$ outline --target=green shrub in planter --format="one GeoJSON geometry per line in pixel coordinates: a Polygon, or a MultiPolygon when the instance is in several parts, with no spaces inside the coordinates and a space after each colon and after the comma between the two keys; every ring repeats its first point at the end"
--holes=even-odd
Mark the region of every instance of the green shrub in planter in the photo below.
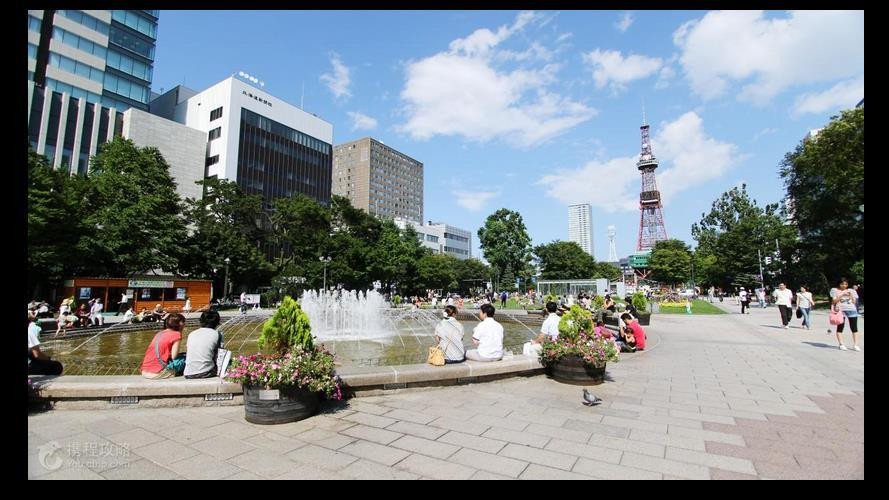
{"type": "Polygon", "coordinates": [[[636,291],[632,296],[632,302],[639,312],[648,311],[648,301],[645,295],[642,291],[636,291]]]}
{"type": "Polygon", "coordinates": [[[273,352],[283,354],[289,351],[294,347],[300,347],[308,351],[315,349],[311,331],[311,327],[308,316],[303,312],[298,303],[289,296],[285,296],[281,306],[271,318],[265,322],[258,343],[260,349],[267,349],[273,352]]]}

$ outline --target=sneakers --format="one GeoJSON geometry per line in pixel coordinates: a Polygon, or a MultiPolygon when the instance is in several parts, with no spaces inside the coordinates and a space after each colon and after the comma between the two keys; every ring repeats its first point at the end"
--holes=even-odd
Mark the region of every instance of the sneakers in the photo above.
{"type": "Polygon", "coordinates": [[[859,346],[855,345],[856,346],[853,346],[852,350],[857,351],[855,352],[860,352],[861,350],[859,346]]]}
{"type": "Polygon", "coordinates": [[[785,324],[784,329],[788,329],[790,328],[786,325],[785,324]]]}
{"type": "Polygon", "coordinates": [[[845,345],[841,344],[840,343],[839,348],[840,350],[847,351],[848,349],[845,345]]]}

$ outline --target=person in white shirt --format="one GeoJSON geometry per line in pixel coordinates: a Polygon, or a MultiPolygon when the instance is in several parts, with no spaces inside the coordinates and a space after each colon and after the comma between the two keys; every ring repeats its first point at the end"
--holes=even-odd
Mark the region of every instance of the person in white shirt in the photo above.
{"type": "Polygon", "coordinates": [[[192,306],[190,297],[186,296],[186,299],[185,304],[183,308],[183,312],[186,313],[190,313],[192,309],[192,306]]]}
{"type": "Polygon", "coordinates": [[[36,312],[30,311],[28,315],[29,324],[28,327],[28,375],[59,375],[63,372],[63,367],[61,363],[53,360],[39,349],[39,335],[42,329],[37,322],[36,312]]]}
{"type": "Polygon", "coordinates": [[[117,312],[116,312],[115,316],[117,316],[123,311],[125,312],[128,308],[128,297],[125,291],[122,293],[117,312]]]}
{"type": "Polygon", "coordinates": [[[791,311],[793,294],[791,290],[787,289],[785,283],[780,283],[779,288],[774,291],[773,294],[775,298],[776,305],[778,305],[781,316],[782,323],[784,328],[788,330],[791,317],[791,311]]]}
{"type": "Polygon", "coordinates": [[[766,300],[765,293],[764,289],[761,288],[757,290],[757,297],[761,308],[766,308],[766,300]]]}
{"type": "Polygon", "coordinates": [[[472,339],[477,348],[466,352],[466,358],[471,360],[487,362],[501,360],[503,353],[503,327],[493,319],[495,308],[490,304],[482,304],[479,316],[482,321],[474,328],[472,339]]]}
{"type": "Polygon", "coordinates": [[[104,307],[102,303],[101,299],[96,299],[96,302],[92,306],[90,310],[90,319],[92,324],[102,326],[104,325],[104,318],[102,314],[104,307]]]}
{"type": "MultiPolygon", "coordinates": [[[[741,287],[738,296],[741,306],[741,314],[745,314],[745,313],[745,309],[749,307],[748,294],[744,287],[741,287]]],[[[749,314],[749,311],[747,311],[746,314],[749,314]]]]}
{"type": "Polygon", "coordinates": [[[130,323],[135,315],[133,308],[128,308],[124,314],[123,321],[123,323],[130,323]]]}
{"type": "Polygon", "coordinates": [[[443,320],[435,327],[435,334],[438,341],[438,346],[444,354],[446,364],[460,363],[465,361],[465,348],[463,344],[464,329],[462,325],[456,318],[457,312],[457,308],[452,305],[447,305],[443,312],[443,320]]]}
{"type": "Polygon", "coordinates": [[[797,305],[798,309],[802,315],[802,326],[804,326],[810,330],[811,326],[810,313],[813,306],[814,302],[811,292],[809,292],[805,286],[801,286],[798,294],[797,295],[797,305]]]}
{"type": "Polygon", "coordinates": [[[542,349],[543,342],[547,340],[555,341],[559,334],[558,326],[561,318],[557,313],[558,307],[556,302],[551,301],[547,303],[545,308],[549,314],[542,325],[539,335],[535,338],[523,345],[523,355],[539,355],[542,349]]]}

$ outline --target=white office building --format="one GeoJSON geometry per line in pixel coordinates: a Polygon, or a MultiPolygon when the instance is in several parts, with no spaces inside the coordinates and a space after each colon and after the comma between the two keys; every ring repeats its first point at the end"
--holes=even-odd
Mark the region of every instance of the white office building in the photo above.
{"type": "Polygon", "coordinates": [[[471,258],[472,238],[472,232],[443,223],[430,221],[426,224],[421,225],[409,220],[395,217],[394,222],[399,228],[404,229],[409,225],[417,231],[419,239],[424,246],[439,254],[447,254],[462,259],[471,258]]]}
{"type": "Polygon", "coordinates": [[[589,203],[582,204],[570,205],[568,209],[568,223],[569,241],[575,242],[586,252],[595,258],[593,242],[593,228],[591,206],[589,203]]]}
{"type": "Polygon", "coordinates": [[[151,102],[152,113],[202,131],[206,136],[205,176],[236,181],[247,195],[262,195],[264,209],[270,209],[274,199],[302,194],[325,204],[330,201],[331,183],[333,128],[331,124],[280,99],[259,88],[232,76],[198,93],[179,85],[151,102]]]}

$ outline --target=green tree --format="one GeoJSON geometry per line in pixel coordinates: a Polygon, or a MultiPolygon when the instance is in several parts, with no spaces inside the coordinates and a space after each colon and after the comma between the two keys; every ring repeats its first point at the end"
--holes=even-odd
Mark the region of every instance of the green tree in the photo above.
{"type": "Polygon", "coordinates": [[[418,284],[417,275],[417,263],[427,252],[420,242],[416,231],[409,225],[403,232],[390,220],[385,220],[382,224],[380,235],[370,251],[370,265],[371,275],[381,282],[386,291],[391,291],[395,286],[400,293],[416,293],[418,284]]]}
{"type": "Polygon", "coordinates": [[[710,284],[729,289],[739,286],[752,286],[759,278],[758,250],[763,257],[774,256],[774,260],[769,264],[763,263],[764,281],[769,282],[783,280],[797,282],[799,278],[792,275],[796,268],[792,265],[796,256],[796,233],[793,227],[785,223],[778,211],[778,204],[770,204],[760,208],[746,191],[746,186],[742,185],[724,193],[712,205],[710,213],[702,215],[701,221],[692,225],[691,232],[697,243],[697,258],[706,262],[706,277],[710,284]],[[775,256],[777,240],[779,242],[780,254],[775,256]]]}
{"type": "Polygon", "coordinates": [[[186,199],[185,218],[194,229],[184,241],[184,251],[180,263],[180,270],[195,277],[212,278],[217,288],[221,290],[226,258],[230,259],[229,271],[232,283],[240,283],[253,286],[269,281],[273,269],[262,251],[266,239],[261,227],[262,218],[261,197],[257,195],[246,196],[236,182],[221,179],[210,178],[197,182],[203,185],[204,195],[199,199],[186,199]]]}
{"type": "Polygon", "coordinates": [[[501,209],[487,217],[485,224],[478,232],[480,246],[486,260],[490,263],[494,273],[495,287],[500,288],[500,281],[508,275],[521,273],[529,264],[531,257],[531,240],[528,234],[521,215],[517,212],[506,209],[501,209]]]}
{"type": "Polygon", "coordinates": [[[331,237],[329,254],[332,258],[328,271],[331,282],[342,283],[348,290],[369,289],[376,278],[371,274],[372,250],[380,236],[382,229],[382,221],[353,206],[347,198],[334,195],[331,199],[330,209],[331,237]]]}
{"type": "Polygon", "coordinates": [[[281,306],[263,325],[261,335],[257,343],[260,349],[268,349],[275,353],[284,354],[297,346],[301,346],[308,350],[312,350],[314,345],[309,318],[296,301],[289,296],[285,296],[281,306]]]}
{"type": "Polygon", "coordinates": [[[166,161],[155,147],[140,148],[128,139],[116,138],[100,147],[99,153],[92,159],[89,177],[89,192],[84,212],[84,223],[87,228],[78,242],[79,250],[87,255],[87,272],[103,275],[127,276],[157,269],[171,271],[177,269],[183,242],[188,234],[180,215],[181,203],[166,161]]]}
{"type": "Polygon", "coordinates": [[[820,276],[820,280],[832,283],[849,272],[853,265],[864,258],[864,106],[841,112],[813,138],[801,142],[794,151],[787,154],[780,165],[780,175],[784,179],[787,196],[791,201],[788,211],[799,232],[800,240],[797,266],[805,269],[804,274],[820,276]]]}
{"type": "Polygon", "coordinates": [[[620,281],[621,277],[621,272],[619,268],[607,262],[598,262],[594,273],[593,273],[592,277],[597,279],[604,278],[610,281],[620,281]]]}
{"type": "Polygon", "coordinates": [[[85,216],[84,209],[88,186],[82,176],[71,176],[66,172],[52,168],[45,157],[29,149],[28,158],[27,234],[27,246],[28,290],[32,298],[47,298],[42,295],[46,289],[60,285],[64,278],[78,274],[87,257],[79,251],[78,240],[89,230],[84,223],[85,216]]]}
{"type": "Polygon", "coordinates": [[[461,295],[468,295],[472,293],[473,289],[484,288],[487,281],[491,280],[491,271],[490,267],[479,260],[474,258],[458,260],[455,265],[456,278],[461,295]]]}
{"type": "Polygon", "coordinates": [[[652,279],[674,285],[686,282],[690,276],[692,255],[688,245],[683,241],[675,239],[658,241],[652,251],[649,263],[652,279]]]}
{"type": "Polygon", "coordinates": [[[456,289],[458,285],[456,280],[457,276],[456,270],[459,259],[455,257],[445,254],[428,254],[421,257],[417,263],[418,271],[418,281],[417,285],[420,290],[433,289],[441,289],[447,292],[456,289]]]}
{"type": "Polygon", "coordinates": [[[562,241],[557,240],[547,244],[539,245],[534,248],[534,253],[540,261],[542,279],[552,280],[557,279],[588,279],[593,277],[599,270],[594,258],[584,251],[576,242],[562,241]]]}
{"type": "Polygon", "coordinates": [[[852,267],[850,273],[850,279],[852,279],[854,284],[864,284],[864,259],[855,263],[852,267]]]}
{"type": "Polygon", "coordinates": [[[291,198],[276,198],[273,203],[273,212],[270,217],[273,234],[272,240],[279,253],[275,266],[279,272],[286,268],[310,279],[313,286],[321,287],[322,267],[319,258],[327,255],[329,251],[328,245],[330,236],[330,211],[315,200],[303,195],[298,195],[291,198]]]}

